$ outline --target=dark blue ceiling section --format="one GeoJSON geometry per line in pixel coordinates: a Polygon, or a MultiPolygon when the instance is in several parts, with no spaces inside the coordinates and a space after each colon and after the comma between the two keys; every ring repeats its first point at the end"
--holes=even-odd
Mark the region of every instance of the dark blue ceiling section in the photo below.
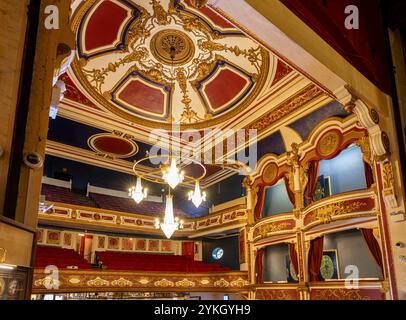
{"type": "Polygon", "coordinates": [[[129,187],[135,184],[135,178],[131,175],[107,169],[96,166],[78,162],[53,156],[47,155],[46,154],[44,166],[44,175],[52,178],[57,177],[57,174],[64,171],[72,178],[72,189],[82,194],[86,192],[88,182],[89,183],[94,186],[124,191],[128,191],[129,187]]]}
{"type": "MultiPolygon", "coordinates": [[[[87,150],[92,150],[89,146],[87,142],[90,137],[96,134],[105,133],[109,133],[109,132],[61,117],[58,117],[54,120],[50,120],[48,134],[48,140],[57,142],[87,150]]],[[[136,160],[140,159],[146,156],[146,153],[150,151],[152,146],[138,141],[135,141],[138,146],[139,150],[136,154],[129,158],[122,159],[132,162],[136,160]]],[[[150,165],[147,161],[143,165],[150,165]]]]}
{"type": "Polygon", "coordinates": [[[89,126],[61,117],[57,117],[56,119],[50,120],[49,124],[48,135],[48,140],[49,140],[84,149],[91,150],[87,143],[88,138],[95,134],[106,133],[105,131],[89,126]]]}
{"type": "Polygon", "coordinates": [[[306,116],[305,116],[289,125],[289,127],[293,129],[300,135],[303,140],[307,139],[308,136],[313,129],[324,120],[330,117],[334,116],[343,118],[349,115],[344,111],[343,107],[338,101],[334,101],[317,110],[306,116]]]}
{"type": "Polygon", "coordinates": [[[257,158],[258,160],[265,155],[269,153],[272,153],[278,155],[283,154],[286,150],[286,148],[281,134],[279,130],[277,131],[271,135],[261,140],[257,143],[257,158]]]}

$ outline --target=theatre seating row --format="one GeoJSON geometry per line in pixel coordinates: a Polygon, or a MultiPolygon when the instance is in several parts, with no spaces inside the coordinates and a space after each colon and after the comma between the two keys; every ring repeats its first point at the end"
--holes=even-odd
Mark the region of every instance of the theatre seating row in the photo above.
{"type": "Polygon", "coordinates": [[[36,253],[35,268],[44,268],[50,265],[54,265],[59,268],[76,267],[79,269],[90,269],[91,265],[76,252],[72,249],[66,249],[58,247],[37,246],[36,253]]]}
{"type": "Polygon", "coordinates": [[[114,252],[95,252],[99,260],[106,269],[113,270],[149,271],[178,272],[213,272],[228,271],[231,269],[221,267],[217,264],[206,264],[200,261],[196,261],[192,258],[187,256],[167,255],[161,254],[144,254],[136,253],[114,252]]]}
{"type": "MultiPolygon", "coordinates": [[[[139,205],[133,199],[100,194],[90,193],[88,197],[74,192],[68,188],[50,185],[46,184],[42,184],[42,189],[41,194],[45,196],[46,201],[53,202],[59,202],[69,204],[91,207],[130,213],[145,214],[155,216],[162,215],[165,209],[165,204],[161,203],[143,200],[139,205]]],[[[178,208],[174,208],[175,215],[183,218],[188,217],[186,213],[178,208]]]]}
{"type": "Polygon", "coordinates": [[[58,202],[76,205],[92,207],[98,207],[93,200],[83,195],[75,193],[67,188],[56,186],[46,184],[42,184],[41,194],[45,196],[46,201],[53,202],[58,202]]]}

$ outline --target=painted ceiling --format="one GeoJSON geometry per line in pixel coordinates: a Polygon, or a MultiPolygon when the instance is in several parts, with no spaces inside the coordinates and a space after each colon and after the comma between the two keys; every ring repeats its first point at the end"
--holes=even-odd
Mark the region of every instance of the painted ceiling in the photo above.
{"type": "MultiPolygon", "coordinates": [[[[254,32],[243,30],[209,6],[197,9],[187,0],[86,0],[72,10],[72,28],[76,36],[75,56],[68,71],[60,77],[67,89],[61,102],[56,120],[51,120],[46,151],[48,155],[108,169],[131,174],[132,162],[144,156],[151,146],[150,135],[152,128],[170,129],[172,124],[180,125],[181,129],[195,129],[202,133],[206,128],[227,129],[256,129],[258,138],[258,158],[267,152],[282,153],[289,150],[292,142],[302,142],[317,122],[330,116],[340,116],[342,112],[340,105],[332,106],[333,97],[298,70],[291,67],[290,63],[263,45],[254,32]]],[[[231,178],[236,173],[229,167],[206,165],[208,175],[201,185],[208,187],[231,178]]],[[[192,149],[193,143],[171,136],[173,143],[192,149]]],[[[206,145],[211,137],[202,136],[200,143],[206,145]]]]}
{"type": "Polygon", "coordinates": [[[209,9],[197,10],[191,7],[189,1],[151,0],[126,1],[116,0],[94,2],[90,5],[85,5],[78,15],[78,23],[76,27],[77,41],[77,57],[73,64],[73,71],[81,86],[99,103],[105,108],[123,118],[152,127],[169,127],[171,122],[187,126],[193,124],[193,128],[204,128],[214,125],[239,112],[257,97],[272,78],[273,70],[277,65],[277,59],[269,54],[270,53],[218,15],[209,9]]]}

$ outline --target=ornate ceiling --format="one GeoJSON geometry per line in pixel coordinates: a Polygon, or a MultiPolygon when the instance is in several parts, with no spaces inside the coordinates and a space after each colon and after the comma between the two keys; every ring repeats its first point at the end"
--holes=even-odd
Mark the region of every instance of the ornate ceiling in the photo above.
{"type": "Polygon", "coordinates": [[[270,69],[277,66],[276,59],[263,48],[214,12],[207,9],[203,10],[192,9],[188,1],[152,0],[125,1],[111,0],[109,1],[91,1],[80,9],[76,17],[75,30],[77,37],[77,57],[73,64],[73,72],[83,89],[101,105],[115,114],[132,122],[153,127],[170,127],[171,120],[186,127],[205,128],[215,125],[237,114],[258,97],[273,73],[270,69]]]}
{"type": "MultiPolygon", "coordinates": [[[[292,142],[301,142],[300,126],[293,129],[290,125],[330,103],[333,99],[310,79],[293,68],[276,53],[264,46],[252,30],[244,30],[209,6],[198,9],[191,5],[190,0],[86,0],[72,10],[72,28],[76,35],[75,55],[69,71],[61,77],[67,88],[59,109],[58,117],[70,120],[71,124],[63,123],[64,132],[56,129],[59,125],[54,125],[48,138],[47,153],[53,155],[108,168],[127,173],[133,160],[145,154],[145,147],[151,144],[150,136],[151,130],[157,128],[170,129],[172,123],[181,125],[181,129],[197,129],[200,134],[207,128],[226,129],[256,129],[258,133],[258,155],[273,149],[288,150],[292,142]],[[76,125],[88,126],[85,131],[77,129],[76,125]]],[[[228,168],[213,169],[205,184],[210,185],[235,174],[228,168]]],[[[196,147],[193,143],[201,143],[205,146],[212,142],[212,135],[202,135],[201,141],[188,141],[171,136],[173,142],[191,150],[196,147]]]]}

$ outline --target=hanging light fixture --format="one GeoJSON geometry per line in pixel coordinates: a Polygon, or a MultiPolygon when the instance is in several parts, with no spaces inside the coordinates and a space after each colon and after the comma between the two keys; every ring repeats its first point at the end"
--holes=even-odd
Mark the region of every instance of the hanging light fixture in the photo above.
{"type": "Polygon", "coordinates": [[[172,156],[170,166],[165,168],[162,170],[163,176],[162,176],[165,182],[173,189],[175,189],[177,185],[183,181],[184,179],[184,171],[180,171],[176,164],[176,159],[172,156]]]}
{"type": "Polygon", "coordinates": [[[157,229],[161,228],[167,238],[170,239],[173,234],[176,230],[184,228],[183,227],[183,220],[179,220],[179,218],[178,217],[174,217],[173,204],[173,197],[174,196],[169,193],[166,197],[166,204],[165,208],[164,221],[161,223],[158,217],[155,220],[155,228],[157,229]]]}
{"type": "Polygon", "coordinates": [[[136,186],[129,189],[129,196],[133,198],[136,203],[138,204],[144,199],[147,197],[148,190],[147,188],[143,188],[141,183],[141,179],[142,178],[138,177],[137,178],[136,186]]]}
{"type": "Polygon", "coordinates": [[[188,194],[189,200],[191,200],[197,209],[200,206],[203,201],[206,201],[206,192],[201,192],[201,191],[198,179],[195,183],[195,187],[194,191],[190,191],[188,194]]]}

